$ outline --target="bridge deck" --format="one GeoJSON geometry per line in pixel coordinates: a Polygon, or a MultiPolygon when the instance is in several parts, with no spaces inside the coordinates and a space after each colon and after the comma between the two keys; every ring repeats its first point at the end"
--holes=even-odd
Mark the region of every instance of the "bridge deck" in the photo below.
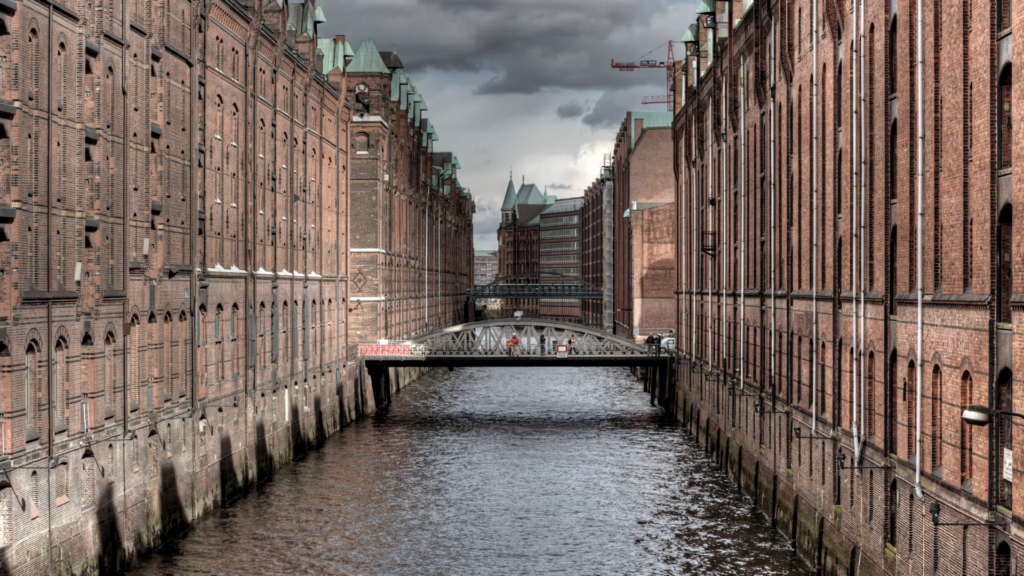
{"type": "Polygon", "coordinates": [[[572,355],[562,358],[553,355],[436,355],[414,356],[365,356],[366,365],[396,367],[547,367],[623,366],[627,367],[640,366],[664,366],[675,361],[672,355],[659,356],[638,354],[626,355],[572,355]]]}

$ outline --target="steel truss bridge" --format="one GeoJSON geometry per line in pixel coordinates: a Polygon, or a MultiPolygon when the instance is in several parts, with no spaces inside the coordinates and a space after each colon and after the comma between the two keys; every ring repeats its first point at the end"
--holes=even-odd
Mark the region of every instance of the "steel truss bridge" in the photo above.
{"type": "Polygon", "coordinates": [[[421,335],[406,341],[392,341],[390,350],[381,349],[382,353],[401,349],[400,353],[375,355],[371,354],[363,355],[368,367],[439,366],[650,366],[675,361],[670,356],[649,354],[644,346],[603,331],[574,324],[529,318],[518,319],[503,318],[458,325],[421,335]],[[558,356],[556,346],[569,344],[574,338],[575,344],[563,358],[558,356]],[[514,335],[518,336],[519,343],[511,356],[508,352],[507,343],[514,335]]]}
{"type": "Polygon", "coordinates": [[[371,380],[376,406],[389,402],[391,394],[390,368],[409,367],[536,367],[570,367],[593,366],[651,367],[664,379],[670,374],[675,360],[674,355],[656,355],[648,353],[644,346],[603,331],[574,324],[536,319],[520,319],[505,318],[463,324],[424,334],[411,339],[380,346],[369,346],[363,357],[371,380]],[[510,356],[507,343],[514,335],[519,337],[519,344],[510,356]],[[562,354],[558,353],[557,346],[568,346],[575,339],[575,347],[562,354]]]}
{"type": "Polygon", "coordinates": [[[562,298],[595,299],[603,297],[603,292],[601,288],[585,282],[580,277],[549,273],[525,273],[495,279],[492,283],[484,285],[475,285],[473,289],[466,292],[470,300],[485,298],[562,298]]]}

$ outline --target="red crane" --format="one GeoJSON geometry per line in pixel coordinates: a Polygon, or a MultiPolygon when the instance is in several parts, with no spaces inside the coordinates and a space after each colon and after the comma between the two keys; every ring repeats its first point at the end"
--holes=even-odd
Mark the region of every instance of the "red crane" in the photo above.
{"type": "Polygon", "coordinates": [[[673,44],[676,42],[671,40],[667,42],[667,59],[663,62],[643,58],[658,48],[657,47],[640,57],[640,60],[629,62],[616,62],[613,58],[610,66],[624,72],[633,71],[638,68],[645,69],[651,69],[664,68],[666,71],[666,95],[652,96],[643,97],[642,104],[656,104],[663,103],[668,105],[668,110],[672,112],[674,101],[673,90],[674,58],[674,53],[673,44]]]}

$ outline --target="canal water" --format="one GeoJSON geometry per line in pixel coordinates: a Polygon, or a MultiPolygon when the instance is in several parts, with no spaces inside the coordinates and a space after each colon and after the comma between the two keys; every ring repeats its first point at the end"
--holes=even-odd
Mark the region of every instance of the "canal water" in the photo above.
{"type": "Polygon", "coordinates": [[[658,408],[651,407],[638,382],[623,368],[508,369],[467,368],[435,370],[411,385],[374,416],[347,427],[317,451],[279,472],[271,481],[204,520],[182,538],[161,549],[130,574],[137,576],[173,575],[328,574],[375,575],[623,575],[627,574],[810,575],[812,570],[789,550],[788,544],[694,440],[658,408]]]}

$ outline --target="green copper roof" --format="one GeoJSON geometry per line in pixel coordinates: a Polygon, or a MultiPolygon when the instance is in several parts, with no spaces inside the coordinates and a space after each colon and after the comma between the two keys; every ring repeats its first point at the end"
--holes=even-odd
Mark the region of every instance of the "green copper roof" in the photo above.
{"type": "Polygon", "coordinates": [[[318,6],[315,10],[313,20],[314,24],[318,24],[327,22],[325,14],[322,8],[318,6]]]}
{"type": "Polygon", "coordinates": [[[323,63],[321,72],[325,75],[336,68],[343,67],[344,63],[344,46],[333,39],[317,39],[317,48],[323,55],[323,63]]]}
{"type": "Polygon", "coordinates": [[[716,13],[715,4],[715,0],[702,0],[698,7],[696,11],[696,15],[703,15],[714,14],[716,13]]]}
{"type": "Polygon", "coordinates": [[[680,41],[684,43],[694,43],[698,42],[698,25],[695,23],[689,26],[680,41]]]}
{"type": "Polygon", "coordinates": [[[368,39],[362,43],[354,58],[347,68],[348,71],[354,73],[374,73],[391,74],[391,72],[384,63],[372,39],[368,39]]]}
{"type": "Polygon", "coordinates": [[[344,47],[344,56],[347,57],[354,57],[354,53],[352,49],[350,44],[346,41],[345,40],[344,47]]]}
{"type": "Polygon", "coordinates": [[[662,127],[668,127],[672,125],[673,117],[673,112],[637,111],[629,113],[628,119],[630,123],[629,127],[630,133],[630,151],[635,145],[639,134],[636,133],[636,120],[643,120],[643,129],[662,127]]]}
{"type": "Polygon", "coordinates": [[[534,184],[523,184],[520,189],[517,195],[517,204],[528,204],[543,205],[548,204],[546,195],[534,184]]]}
{"type": "Polygon", "coordinates": [[[402,79],[404,75],[401,68],[396,68],[392,73],[391,89],[390,94],[390,100],[393,102],[399,101],[401,94],[402,79]]]}
{"type": "Polygon", "coordinates": [[[516,193],[511,175],[507,188],[503,203],[501,209],[503,211],[509,211],[514,209],[516,205],[516,193]]]}

